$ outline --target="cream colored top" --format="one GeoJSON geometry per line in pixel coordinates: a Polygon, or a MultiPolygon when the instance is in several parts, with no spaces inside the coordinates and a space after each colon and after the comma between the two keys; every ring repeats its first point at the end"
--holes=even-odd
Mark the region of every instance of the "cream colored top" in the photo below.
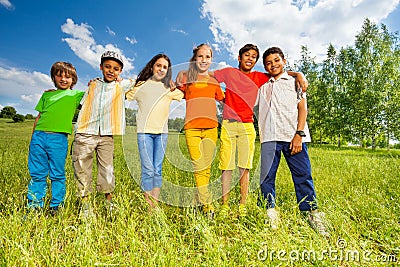
{"type": "Polygon", "coordinates": [[[163,83],[151,80],[147,80],[147,81],[134,87],[134,89],[128,92],[126,96],[128,100],[136,100],[138,104],[138,112],[136,116],[137,126],[137,133],[151,133],[155,134],[164,133],[168,133],[168,121],[170,105],[173,99],[179,101],[183,98],[183,93],[179,90],[170,91],[169,88],[166,88],[163,83]]]}

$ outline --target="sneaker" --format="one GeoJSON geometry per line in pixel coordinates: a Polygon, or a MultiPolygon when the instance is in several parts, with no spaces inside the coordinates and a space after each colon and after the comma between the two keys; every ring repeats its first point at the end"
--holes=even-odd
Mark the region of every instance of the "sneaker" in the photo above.
{"type": "Polygon", "coordinates": [[[325,237],[329,239],[330,235],[326,229],[325,223],[324,221],[325,215],[323,212],[313,211],[308,211],[307,213],[306,211],[306,216],[307,220],[310,225],[316,232],[325,237]]]}
{"type": "Polygon", "coordinates": [[[230,212],[230,208],[228,204],[223,204],[220,209],[219,212],[219,216],[222,218],[226,218],[228,217],[230,212]]]}
{"type": "Polygon", "coordinates": [[[215,212],[212,210],[210,210],[207,214],[208,219],[212,221],[213,220],[215,219],[215,212]]]}
{"type": "Polygon", "coordinates": [[[82,205],[80,212],[80,218],[85,221],[94,217],[95,215],[92,208],[90,203],[88,202],[83,202],[82,205]]]}
{"type": "Polygon", "coordinates": [[[270,226],[272,230],[274,230],[278,229],[279,225],[279,215],[275,208],[269,208],[268,210],[267,208],[268,223],[270,226]]]}
{"type": "Polygon", "coordinates": [[[28,207],[28,208],[25,214],[22,219],[23,221],[27,221],[28,220],[33,218],[31,217],[40,216],[42,213],[42,208],[38,207],[28,207]]]}
{"type": "Polygon", "coordinates": [[[117,210],[117,206],[115,202],[111,200],[107,200],[106,198],[105,202],[105,206],[108,214],[111,215],[115,214],[117,210]]]}
{"type": "Polygon", "coordinates": [[[208,219],[213,220],[214,220],[215,216],[214,208],[211,204],[207,204],[203,206],[203,213],[207,215],[208,219]]]}
{"type": "Polygon", "coordinates": [[[54,217],[60,213],[60,207],[58,206],[54,206],[56,207],[51,207],[49,208],[49,212],[51,217],[54,217]]]}
{"type": "Polygon", "coordinates": [[[239,211],[238,209],[239,213],[239,217],[242,218],[246,217],[247,215],[247,209],[245,205],[246,204],[239,204],[239,211]]]}

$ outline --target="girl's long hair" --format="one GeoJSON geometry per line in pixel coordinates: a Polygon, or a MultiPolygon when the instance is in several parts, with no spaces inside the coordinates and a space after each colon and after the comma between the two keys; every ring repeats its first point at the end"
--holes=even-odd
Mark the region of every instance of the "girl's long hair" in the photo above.
{"type": "Polygon", "coordinates": [[[197,80],[198,72],[199,74],[198,68],[196,62],[197,53],[201,47],[205,46],[209,48],[211,52],[211,57],[213,53],[211,46],[209,44],[203,43],[193,48],[193,54],[190,60],[187,75],[187,82],[188,84],[193,83],[197,80]]]}
{"type": "Polygon", "coordinates": [[[159,53],[152,58],[140,72],[137,77],[135,84],[135,86],[146,81],[152,77],[153,75],[153,67],[155,63],[158,59],[163,58],[168,62],[168,69],[166,75],[161,81],[167,89],[168,87],[169,89],[172,76],[171,61],[167,55],[160,53],[159,53]]]}

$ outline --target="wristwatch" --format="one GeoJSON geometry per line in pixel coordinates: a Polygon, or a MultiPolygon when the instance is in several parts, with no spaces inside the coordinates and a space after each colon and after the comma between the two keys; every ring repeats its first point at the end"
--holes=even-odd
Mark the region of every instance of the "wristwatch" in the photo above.
{"type": "Polygon", "coordinates": [[[297,130],[296,133],[297,134],[302,137],[306,137],[306,135],[304,131],[302,130],[297,130]]]}

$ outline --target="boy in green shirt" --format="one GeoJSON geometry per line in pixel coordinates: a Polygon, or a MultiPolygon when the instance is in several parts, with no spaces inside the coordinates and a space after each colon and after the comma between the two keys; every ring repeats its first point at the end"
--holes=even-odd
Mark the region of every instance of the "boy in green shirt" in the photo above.
{"type": "Polygon", "coordinates": [[[84,94],[84,91],[70,90],[77,82],[77,77],[76,70],[72,64],[65,62],[57,62],[53,64],[50,72],[52,81],[58,90],[48,91],[44,92],[35,108],[39,113],[35,121],[29,149],[28,166],[31,178],[28,187],[28,192],[27,196],[29,209],[42,209],[44,205],[44,199],[47,189],[47,183],[46,181],[48,174],[51,182],[51,189],[52,195],[50,203],[50,211],[52,215],[56,214],[59,208],[64,201],[66,190],[65,164],[68,150],[68,134],[72,134],[72,120],[76,110],[84,94]]]}

